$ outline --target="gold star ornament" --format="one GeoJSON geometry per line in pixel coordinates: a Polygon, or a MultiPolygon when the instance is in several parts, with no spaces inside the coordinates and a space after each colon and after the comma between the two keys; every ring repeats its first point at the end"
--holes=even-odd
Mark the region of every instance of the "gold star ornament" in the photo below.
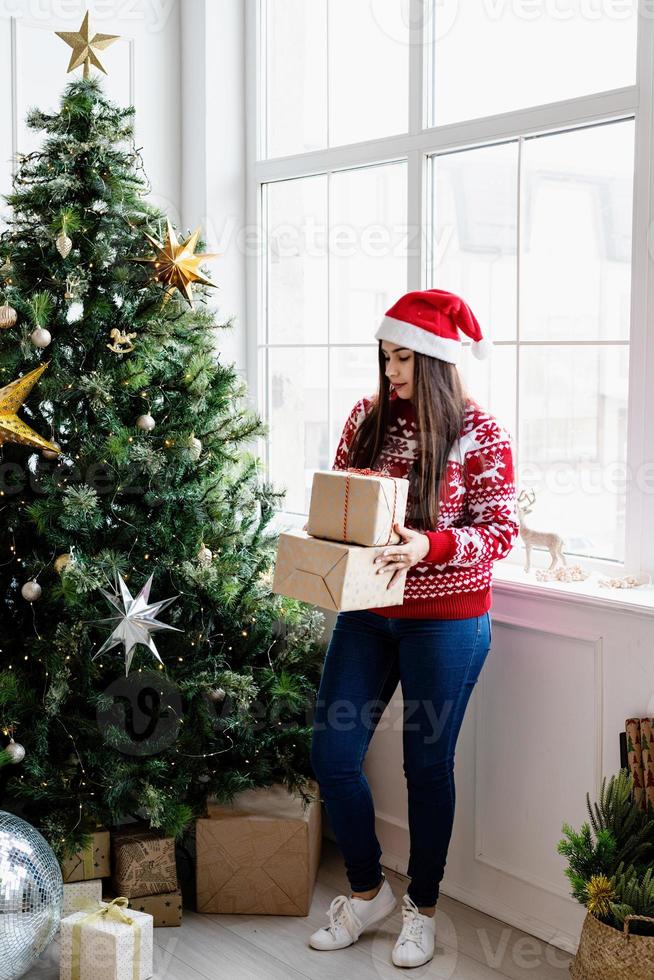
{"type": "Polygon", "coordinates": [[[19,418],[16,413],[48,365],[46,363],[0,389],[0,446],[9,443],[20,444],[42,449],[48,449],[58,454],[62,451],[58,446],[44,439],[19,418]]]}
{"type": "Polygon", "coordinates": [[[60,31],[54,32],[73,48],[67,72],[71,71],[83,64],[83,78],[88,79],[90,75],[90,65],[92,64],[106,74],[108,74],[96,54],[96,50],[104,50],[121,36],[96,33],[91,39],[89,35],[89,15],[87,11],[84,17],[82,24],[76,32],[60,31]]]}
{"type": "Polygon", "coordinates": [[[199,265],[209,259],[217,258],[220,253],[204,253],[194,254],[200,232],[200,226],[184,241],[178,242],[176,235],[168,217],[166,239],[163,245],[147,233],[144,234],[156,251],[155,257],[150,258],[142,257],[132,258],[131,261],[153,265],[152,279],[166,285],[164,302],[167,302],[176,287],[184,296],[191,307],[193,303],[192,282],[198,282],[202,284],[216,287],[215,283],[205,277],[199,270],[199,265]]]}

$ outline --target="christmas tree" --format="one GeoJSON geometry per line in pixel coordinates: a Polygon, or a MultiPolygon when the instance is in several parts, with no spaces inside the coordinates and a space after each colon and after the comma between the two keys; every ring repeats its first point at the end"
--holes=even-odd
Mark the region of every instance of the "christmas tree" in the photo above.
{"type": "Polygon", "coordinates": [[[310,717],[322,660],[322,612],[271,592],[276,537],[266,531],[285,492],[267,483],[248,442],[267,429],[247,404],[245,384],[216,351],[220,331],[233,327],[232,318],[218,325],[207,301],[216,295],[199,230],[181,237],[165,214],[148,203],[149,184],[134,139],[134,108],[112,104],[94,76],[68,82],[55,114],[31,109],[26,125],[45,134],[40,147],[17,160],[7,222],[0,236],[0,461],[2,476],[0,543],[0,716],[3,799],[19,799],[25,816],[38,826],[61,856],[82,845],[97,822],[113,826],[131,814],[179,838],[211,795],[224,802],[240,790],[281,781],[308,801],[310,717]]]}

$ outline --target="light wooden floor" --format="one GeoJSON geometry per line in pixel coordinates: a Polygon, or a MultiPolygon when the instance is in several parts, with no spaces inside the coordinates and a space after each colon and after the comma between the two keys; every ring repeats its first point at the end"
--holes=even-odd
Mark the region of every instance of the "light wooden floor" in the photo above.
{"type": "MultiPolygon", "coordinates": [[[[324,837],[321,863],[310,913],[307,917],[228,915],[206,915],[185,911],[181,928],[155,929],[155,980],[337,980],[378,980],[402,975],[414,978],[437,978],[441,980],[569,980],[568,962],[572,957],[534,937],[442,894],[437,905],[436,945],[434,959],[424,966],[408,969],[394,967],[389,956],[402,924],[400,905],[408,883],[408,878],[385,868],[386,875],[399,901],[395,912],[372,931],[364,933],[355,944],[340,951],[317,951],[307,946],[309,934],[327,922],[327,909],[335,895],[350,893],[339,850],[332,841],[324,837]]],[[[58,948],[56,940],[26,976],[24,980],[58,980],[58,948]]]]}

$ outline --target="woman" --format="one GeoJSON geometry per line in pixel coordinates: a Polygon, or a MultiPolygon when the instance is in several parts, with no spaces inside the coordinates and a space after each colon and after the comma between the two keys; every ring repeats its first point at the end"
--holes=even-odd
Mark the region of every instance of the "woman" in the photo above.
{"type": "Polygon", "coordinates": [[[418,966],[433,958],[434,914],[452,829],[455,803],[454,750],[467,704],[490,648],[492,563],[510,553],[519,531],[510,433],[465,393],[456,365],[461,349],[459,329],[472,338],[474,355],[485,358],[488,349],[472,311],[461,298],[445,290],[431,289],[407,293],[387,311],[375,335],[379,342],[379,381],[377,394],[358,400],[346,421],[332,468],[369,467],[385,474],[410,480],[405,525],[394,525],[401,542],[388,546],[376,560],[389,585],[400,575],[406,574],[403,602],[397,605],[339,613],[326,655],[313,722],[311,759],[330,820],[344,858],[352,895],[336,896],[329,909],[329,925],[312,933],[308,944],[317,949],[338,949],[354,943],[362,932],[392,912],[397,901],[381,869],[373,801],[361,764],[380,717],[401,681],[404,702],[403,729],[404,772],[407,784],[410,840],[409,885],[402,904],[403,926],[391,956],[396,966],[418,966]]]}

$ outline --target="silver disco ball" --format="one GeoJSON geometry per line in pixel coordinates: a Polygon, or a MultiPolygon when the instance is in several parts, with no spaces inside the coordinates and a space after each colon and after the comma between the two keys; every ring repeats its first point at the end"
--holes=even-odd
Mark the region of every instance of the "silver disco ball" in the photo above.
{"type": "Polygon", "coordinates": [[[59,926],[63,901],[63,884],[61,871],[54,853],[42,835],[24,820],[10,813],[0,810],[0,980],[14,980],[24,974],[50,943],[59,926]]]}

